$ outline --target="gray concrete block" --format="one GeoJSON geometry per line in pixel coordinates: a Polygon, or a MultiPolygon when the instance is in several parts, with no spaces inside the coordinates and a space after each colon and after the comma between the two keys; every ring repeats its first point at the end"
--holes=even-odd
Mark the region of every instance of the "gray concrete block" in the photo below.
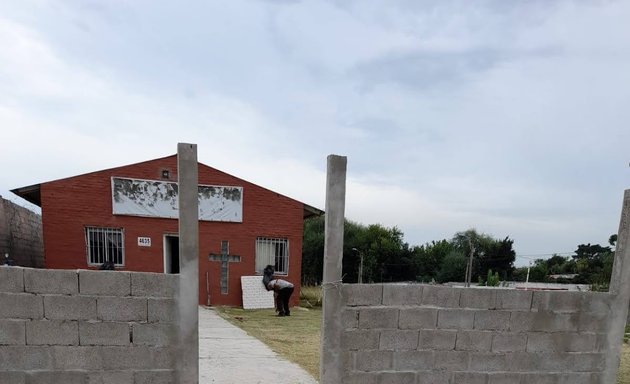
{"type": "Polygon", "coordinates": [[[569,358],[571,362],[573,368],[567,369],[567,371],[588,372],[602,372],[605,367],[605,361],[606,355],[603,353],[568,353],[569,358]]]}
{"type": "Polygon", "coordinates": [[[379,375],[378,384],[415,384],[416,382],[415,372],[384,372],[379,375]]]}
{"type": "MultiPolygon", "coordinates": [[[[551,373],[521,373],[521,383],[525,384],[529,383],[544,384],[558,384],[560,380],[560,375],[551,373]]],[[[565,383],[568,384],[570,383],[565,383]]]]}
{"type": "Polygon", "coordinates": [[[87,373],[82,371],[35,371],[27,373],[27,383],[30,384],[86,384],[87,380],[87,373]]]}
{"type": "Polygon", "coordinates": [[[558,375],[558,383],[563,384],[605,384],[604,379],[601,374],[597,373],[565,373],[558,375]]]}
{"type": "Polygon", "coordinates": [[[173,324],[167,324],[154,323],[150,324],[132,324],[132,336],[133,344],[136,345],[162,346],[175,345],[178,333],[177,334],[178,327],[173,324]]]}
{"type": "Polygon", "coordinates": [[[457,334],[457,330],[421,330],[419,338],[418,349],[427,350],[451,350],[455,349],[457,334]]]}
{"type": "Polygon", "coordinates": [[[16,371],[39,370],[48,370],[53,368],[52,359],[50,354],[49,347],[33,346],[4,346],[0,348],[0,371],[7,370],[16,371]]]}
{"type": "Polygon", "coordinates": [[[43,300],[41,296],[23,293],[0,293],[0,319],[9,319],[13,318],[18,319],[39,319],[43,318],[43,300]]]}
{"type": "Polygon", "coordinates": [[[569,312],[571,313],[579,311],[581,307],[582,300],[584,293],[580,292],[558,291],[535,291],[533,294],[532,307],[531,311],[558,312],[569,312]]]}
{"type": "MultiPolygon", "coordinates": [[[[488,384],[517,384],[521,383],[522,376],[524,375],[520,373],[502,372],[497,372],[493,373],[488,373],[488,384]]],[[[537,382],[530,382],[533,383],[539,383],[537,382]]]]}
{"type": "Polygon", "coordinates": [[[578,324],[575,318],[572,314],[566,314],[546,312],[512,312],[510,320],[510,331],[517,332],[532,331],[555,332],[573,332],[578,331],[578,324]]]}
{"type": "Polygon", "coordinates": [[[350,350],[373,350],[378,349],[379,345],[380,332],[371,330],[350,330],[342,333],[342,340],[341,344],[343,349],[350,350]]]}
{"type": "MultiPolygon", "coordinates": [[[[504,371],[508,371],[510,358],[510,354],[503,354],[479,352],[471,353],[470,358],[470,364],[469,369],[472,371],[493,372],[504,371]]],[[[531,369],[535,369],[535,367],[530,367],[531,369]]]]}
{"type": "Polygon", "coordinates": [[[131,279],[130,272],[98,270],[79,270],[79,292],[83,295],[117,296],[131,296],[131,279]]]}
{"type": "Polygon", "coordinates": [[[600,332],[604,333],[608,331],[608,320],[610,316],[609,312],[593,313],[585,313],[580,313],[571,314],[573,321],[577,323],[577,330],[581,332],[600,332]]]}
{"type": "MultiPolygon", "coordinates": [[[[180,350],[172,346],[166,347],[150,347],[152,362],[151,370],[162,369],[173,369],[173,362],[180,358],[180,350]]],[[[345,353],[340,353],[340,361],[347,366],[349,365],[348,360],[350,352],[345,353]]]]}
{"type": "Polygon", "coordinates": [[[537,372],[564,372],[587,371],[594,371],[592,366],[598,362],[603,362],[603,359],[599,360],[602,356],[593,356],[599,354],[564,353],[528,352],[511,353],[507,363],[509,368],[508,371],[519,372],[531,372],[533,366],[537,372]],[[576,356],[583,356],[579,358],[576,356]]]}
{"type": "Polygon", "coordinates": [[[593,352],[597,350],[597,346],[598,338],[596,334],[578,333],[547,333],[536,332],[528,334],[527,347],[527,352],[593,352]]]}
{"type": "Polygon", "coordinates": [[[373,351],[359,351],[355,352],[355,370],[367,372],[377,372],[391,369],[393,365],[393,360],[394,352],[390,351],[384,351],[377,350],[373,351]]]}
{"type": "Polygon", "coordinates": [[[521,383],[526,384],[526,383],[547,384],[603,384],[597,374],[587,373],[523,373],[521,383]]]}
{"type": "Polygon", "coordinates": [[[451,372],[443,371],[418,371],[416,374],[418,384],[445,384],[450,382],[451,372]]]}
{"type": "Polygon", "coordinates": [[[359,324],[359,311],[355,309],[349,309],[347,308],[342,311],[341,318],[341,324],[344,329],[353,329],[358,328],[359,324]]]}
{"type": "Polygon", "coordinates": [[[490,310],[488,311],[476,311],[475,314],[474,325],[474,329],[479,330],[506,330],[509,328],[511,313],[507,311],[494,311],[490,310]]]}
{"type": "Polygon", "coordinates": [[[393,368],[398,371],[417,370],[431,370],[434,366],[434,351],[429,350],[425,351],[405,351],[395,352],[393,356],[393,368]]]}
{"type": "Polygon", "coordinates": [[[88,372],[87,384],[134,384],[134,371],[106,371],[104,372],[88,372]]]}
{"type": "Polygon", "coordinates": [[[0,292],[13,292],[15,293],[24,292],[24,279],[23,275],[24,271],[24,268],[16,267],[0,266],[0,292]]]}
{"type": "Polygon", "coordinates": [[[175,274],[147,273],[135,272],[130,272],[131,282],[131,296],[150,297],[173,298],[177,296],[179,285],[180,275],[175,274]]]}
{"type": "Polygon", "coordinates": [[[96,306],[96,297],[82,296],[70,296],[46,295],[43,296],[44,304],[44,314],[47,319],[58,320],[93,320],[97,318],[96,306]]]}
{"type": "Polygon", "coordinates": [[[106,297],[99,297],[97,300],[97,319],[105,321],[126,321],[147,322],[148,318],[147,298],[142,298],[106,297]]]}
{"type": "Polygon", "coordinates": [[[581,311],[589,313],[609,313],[613,310],[615,296],[607,292],[583,292],[582,294],[581,311]]]}
{"type": "Polygon", "coordinates": [[[424,285],[422,295],[422,305],[434,306],[444,308],[455,308],[459,307],[460,295],[463,289],[459,288],[454,288],[443,286],[424,285]]]}
{"type": "Polygon", "coordinates": [[[463,351],[434,351],[434,368],[439,369],[443,369],[453,371],[462,371],[466,370],[468,366],[469,356],[469,352],[463,351]]]}
{"type": "MultiPolygon", "coordinates": [[[[506,361],[507,369],[497,369],[497,371],[524,372],[531,372],[534,366],[536,371],[544,372],[540,365],[540,359],[545,358],[545,354],[541,354],[525,352],[513,352],[504,354],[506,357],[506,361]]],[[[482,366],[487,363],[480,361],[477,366],[482,366]]]]}
{"type": "Polygon", "coordinates": [[[383,286],[380,284],[344,284],[342,290],[342,294],[345,300],[346,306],[370,306],[381,305],[383,296],[383,286]]]}
{"type": "Polygon", "coordinates": [[[487,352],[491,350],[493,334],[493,332],[481,331],[473,331],[461,330],[457,332],[457,339],[455,348],[456,350],[473,351],[478,351],[487,352]]]}
{"type": "Polygon", "coordinates": [[[486,384],[488,379],[488,375],[486,373],[470,372],[454,372],[452,384],[486,384]]]}
{"type": "Polygon", "coordinates": [[[530,311],[532,303],[533,297],[533,291],[527,291],[502,289],[497,291],[497,309],[513,310],[526,311],[530,311]]]}
{"type": "Polygon", "coordinates": [[[475,315],[475,311],[471,310],[459,309],[440,309],[438,312],[437,327],[440,329],[473,329],[474,319],[475,315]]]}
{"type": "Polygon", "coordinates": [[[117,346],[105,346],[100,348],[104,370],[140,370],[163,369],[169,368],[169,366],[163,366],[164,358],[157,355],[160,352],[164,352],[165,348],[156,348],[145,346],[133,346],[129,347],[117,346]]]}
{"type": "Polygon", "coordinates": [[[379,350],[392,350],[399,351],[416,349],[418,346],[418,331],[412,330],[382,330],[380,336],[379,350]]]}
{"type": "Polygon", "coordinates": [[[391,307],[375,307],[369,308],[363,308],[359,310],[359,328],[382,329],[380,328],[389,329],[398,329],[398,316],[399,312],[397,308],[391,307]]]}
{"type": "Polygon", "coordinates": [[[460,300],[459,307],[463,308],[482,309],[495,309],[497,304],[497,289],[477,288],[463,289],[460,295],[460,300]]]}
{"type": "Polygon", "coordinates": [[[378,384],[378,373],[374,372],[348,372],[342,379],[342,384],[378,384]]]}
{"type": "Polygon", "coordinates": [[[422,302],[422,297],[423,285],[417,284],[385,284],[383,287],[383,305],[392,306],[405,306],[420,305],[422,302]]]}
{"type": "Polygon", "coordinates": [[[26,345],[78,345],[79,343],[78,323],[74,321],[46,320],[34,320],[26,323],[26,345]]]}
{"type": "Polygon", "coordinates": [[[177,384],[176,378],[176,374],[174,370],[152,370],[148,371],[135,371],[135,384],[177,384]]]}
{"type": "Polygon", "coordinates": [[[162,322],[173,323],[177,321],[177,303],[174,299],[170,299],[148,298],[148,321],[152,323],[155,322],[162,322]]]}
{"type": "Polygon", "coordinates": [[[54,368],[58,370],[103,370],[104,366],[103,358],[99,347],[83,346],[55,346],[51,347],[46,347],[50,350],[51,359],[54,363],[54,368]]]}
{"type": "Polygon", "coordinates": [[[78,274],[76,270],[30,269],[24,269],[24,279],[25,291],[31,293],[47,293],[69,295],[78,293],[78,274]]]}
{"type": "Polygon", "coordinates": [[[83,321],[79,323],[79,344],[83,346],[94,345],[125,346],[130,345],[130,325],[126,323],[102,322],[89,322],[83,321]]]}
{"type": "Polygon", "coordinates": [[[401,308],[399,314],[399,329],[433,329],[437,327],[437,322],[438,310],[434,308],[401,308]]]}
{"type": "Polygon", "coordinates": [[[0,320],[0,346],[5,345],[25,345],[25,320],[0,320]]]}
{"type": "Polygon", "coordinates": [[[527,333],[494,333],[491,348],[492,352],[518,352],[526,350],[527,340],[527,333]]]}
{"type": "Polygon", "coordinates": [[[26,384],[26,376],[25,372],[9,371],[3,371],[5,372],[0,371],[0,383],[5,384],[26,384]]]}

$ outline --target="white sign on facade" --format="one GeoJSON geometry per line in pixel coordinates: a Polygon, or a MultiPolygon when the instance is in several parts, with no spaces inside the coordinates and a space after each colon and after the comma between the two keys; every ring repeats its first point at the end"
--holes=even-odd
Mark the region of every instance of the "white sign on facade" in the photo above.
{"type": "MultiPolygon", "coordinates": [[[[112,199],[113,213],[119,215],[126,215],[177,219],[179,215],[178,208],[178,184],[173,182],[112,177],[112,199]]],[[[243,187],[199,185],[198,190],[199,221],[242,222],[242,199],[243,187]]]]}
{"type": "Polygon", "coordinates": [[[151,238],[149,237],[138,237],[138,246],[145,247],[150,247],[151,245],[151,238]]]}

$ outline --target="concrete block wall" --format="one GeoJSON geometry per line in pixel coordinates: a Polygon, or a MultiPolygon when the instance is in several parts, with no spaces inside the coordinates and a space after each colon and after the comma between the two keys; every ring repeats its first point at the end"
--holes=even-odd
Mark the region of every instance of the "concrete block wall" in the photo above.
{"type": "Polygon", "coordinates": [[[22,266],[42,268],[44,266],[42,224],[41,215],[5,199],[0,196],[0,264],[4,264],[4,254],[8,253],[16,265],[22,266]]]}
{"type": "Polygon", "coordinates": [[[14,267],[0,267],[0,383],[19,384],[50,383],[105,384],[174,383],[177,351],[177,308],[175,300],[179,285],[178,275],[109,271],[69,270],[49,270],[14,267]]]}
{"type": "Polygon", "coordinates": [[[344,383],[476,384],[523,383],[600,383],[606,360],[608,320],[612,310],[613,296],[607,293],[542,291],[524,291],[497,289],[456,288],[418,284],[360,285],[343,285],[342,291],[344,306],[340,356],[344,383]]]}

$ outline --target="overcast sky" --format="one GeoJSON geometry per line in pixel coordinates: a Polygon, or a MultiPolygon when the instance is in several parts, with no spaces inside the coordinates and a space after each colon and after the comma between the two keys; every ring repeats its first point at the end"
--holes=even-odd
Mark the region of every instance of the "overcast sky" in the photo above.
{"type": "Polygon", "coordinates": [[[0,2],[0,162],[3,166],[0,195],[19,202],[9,189],[174,154],[177,142],[197,143],[200,162],[323,209],[327,154],[348,155],[347,217],[358,222],[398,226],[412,245],[445,238],[472,227],[501,239],[510,235],[520,256],[574,251],[578,243],[604,243],[618,229],[623,190],[630,187],[630,1],[419,1],[415,0],[219,1],[15,1],[0,2]]]}

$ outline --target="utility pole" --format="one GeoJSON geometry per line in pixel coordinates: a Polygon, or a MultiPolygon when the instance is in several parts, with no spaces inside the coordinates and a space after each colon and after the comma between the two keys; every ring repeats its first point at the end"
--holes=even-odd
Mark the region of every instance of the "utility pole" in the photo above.
{"type": "Polygon", "coordinates": [[[352,248],[352,250],[358,254],[360,258],[360,263],[358,273],[358,284],[362,284],[363,280],[363,263],[364,257],[363,253],[356,248],[352,248]]]}
{"type": "Polygon", "coordinates": [[[468,263],[467,270],[466,283],[466,287],[470,287],[472,275],[473,257],[473,256],[475,249],[470,238],[471,237],[468,238],[469,246],[470,250],[468,263]]]}

